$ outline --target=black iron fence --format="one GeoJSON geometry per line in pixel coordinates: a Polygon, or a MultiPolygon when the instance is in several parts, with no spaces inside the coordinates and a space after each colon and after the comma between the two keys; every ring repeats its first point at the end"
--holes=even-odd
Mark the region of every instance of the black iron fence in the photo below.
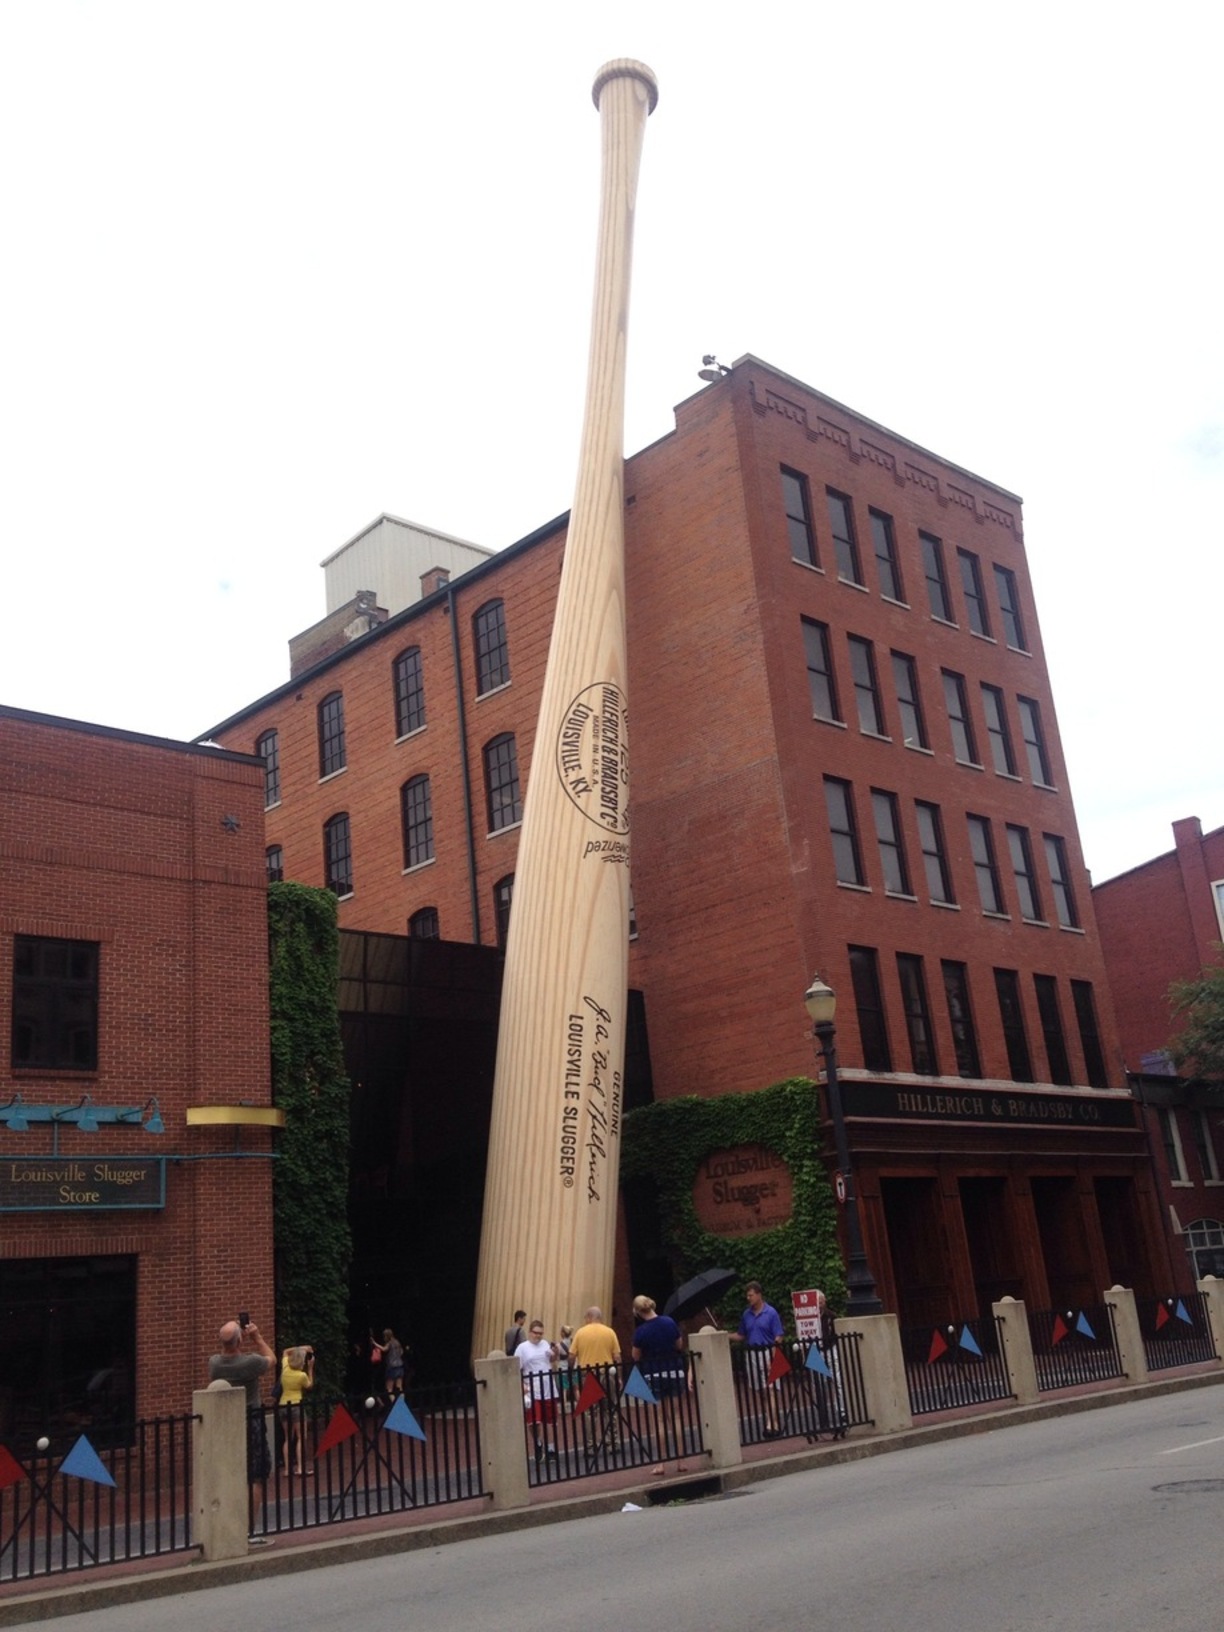
{"type": "Polygon", "coordinates": [[[1206,1295],[1197,1292],[1163,1299],[1135,1299],[1147,1368],[1152,1371],[1216,1359],[1206,1295]]]}
{"type": "Polygon", "coordinates": [[[1036,1311],[1029,1312],[1029,1327],[1039,1390],[1043,1392],[1117,1378],[1124,1374],[1117,1346],[1112,1310],[1106,1304],[1094,1304],[1076,1309],[1036,1311]]]}
{"type": "Polygon", "coordinates": [[[904,1329],[900,1333],[911,1412],[915,1416],[1014,1398],[1001,1340],[1001,1322],[995,1317],[904,1329]]]}
{"type": "Polygon", "coordinates": [[[391,1402],[334,1401],[308,1394],[301,1404],[264,1407],[255,1425],[263,1429],[263,1447],[256,1443],[253,1456],[266,1453],[267,1480],[250,1482],[250,1533],[255,1537],[456,1502],[485,1495],[474,1380],[416,1387],[391,1402]]]}
{"type": "Polygon", "coordinates": [[[862,1370],[859,1333],[839,1333],[833,1347],[823,1352],[818,1345],[797,1341],[778,1347],[734,1346],[731,1353],[741,1444],[750,1445],[776,1439],[802,1437],[813,1443],[822,1436],[841,1439],[851,1427],[871,1425],[862,1370]]]}
{"type": "Polygon", "coordinates": [[[651,1466],[665,1473],[688,1472],[705,1451],[701,1417],[697,1407],[690,1356],[675,1354],[665,1373],[645,1375],[632,1365],[611,1365],[546,1373],[524,1377],[524,1433],[530,1485],[536,1486],[581,1479],[595,1474],[651,1466]]]}
{"type": "Polygon", "coordinates": [[[109,1444],[97,1446],[86,1436],[44,1447],[21,1460],[0,1445],[0,1582],[22,1580],[189,1549],[191,1545],[191,1414],[140,1421],[108,1431],[109,1444]]]}

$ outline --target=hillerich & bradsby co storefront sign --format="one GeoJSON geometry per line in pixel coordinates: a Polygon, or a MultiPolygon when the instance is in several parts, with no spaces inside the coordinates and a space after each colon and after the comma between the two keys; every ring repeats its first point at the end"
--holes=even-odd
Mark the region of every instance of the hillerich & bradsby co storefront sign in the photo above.
{"type": "Polygon", "coordinates": [[[1119,1129],[1135,1127],[1135,1102],[1129,1097],[1101,1094],[1042,1094],[994,1090],[901,1088],[874,1082],[842,1083],[844,1112],[848,1116],[940,1121],[1119,1129]]]}
{"type": "Polygon", "coordinates": [[[0,1212],[143,1209],[163,1208],[165,1204],[165,1158],[109,1158],[69,1159],[58,1157],[19,1159],[0,1157],[0,1212]]]}
{"type": "Polygon", "coordinates": [[[786,1160],[765,1146],[754,1144],[713,1151],[702,1160],[693,1183],[693,1203],[701,1226],[714,1234],[726,1236],[751,1233],[779,1226],[791,1219],[794,1183],[786,1160]]]}

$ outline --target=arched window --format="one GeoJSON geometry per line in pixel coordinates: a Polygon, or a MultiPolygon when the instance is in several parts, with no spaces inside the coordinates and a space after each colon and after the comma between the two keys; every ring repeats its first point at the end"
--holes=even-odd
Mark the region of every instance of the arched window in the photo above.
{"type": "Polygon", "coordinates": [[[405,869],[415,867],[433,859],[434,853],[430,778],[426,775],[417,775],[401,787],[401,809],[404,865],[405,869]]]}
{"type": "Polygon", "coordinates": [[[403,737],[423,727],[425,723],[425,703],[420,648],[412,647],[398,655],[393,662],[393,687],[396,737],[403,737]]]}
{"type": "Polygon", "coordinates": [[[1209,1274],[1224,1279],[1224,1224],[1215,1219],[1201,1219],[1188,1224],[1186,1230],[1187,1249],[1193,1265],[1195,1280],[1201,1279],[1209,1274]]]}
{"type": "Polygon", "coordinates": [[[351,834],[348,813],[337,813],[324,824],[324,849],[325,885],[338,896],[348,896],[353,890],[351,834]]]}
{"type": "Polygon", "coordinates": [[[489,831],[494,832],[520,822],[522,818],[522,803],[515,737],[510,733],[504,733],[490,740],[483,750],[489,831]]]}
{"type": "Polygon", "coordinates": [[[498,948],[504,950],[507,943],[513,892],[514,874],[509,874],[498,880],[493,889],[495,924],[498,948]]]}
{"type": "Polygon", "coordinates": [[[346,762],[344,706],[342,693],[336,691],[324,698],[318,707],[318,731],[320,776],[327,776],[345,768],[346,762]]]}
{"type": "Polygon", "coordinates": [[[411,938],[432,940],[440,938],[440,925],[437,907],[428,906],[420,909],[411,915],[408,921],[408,933],[411,938]]]}
{"type": "Polygon", "coordinates": [[[477,610],[472,621],[476,660],[477,693],[482,694],[508,683],[510,679],[510,671],[504,608],[502,600],[495,600],[487,603],[477,610]]]}
{"type": "Polygon", "coordinates": [[[263,760],[265,779],[265,809],[279,804],[281,796],[280,787],[279,752],[278,732],[274,729],[262,734],[257,740],[255,747],[256,754],[263,760]]]}

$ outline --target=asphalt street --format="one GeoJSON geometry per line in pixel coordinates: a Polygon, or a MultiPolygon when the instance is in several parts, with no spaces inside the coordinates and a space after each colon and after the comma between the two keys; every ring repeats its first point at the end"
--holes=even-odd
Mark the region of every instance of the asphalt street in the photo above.
{"type": "Polygon", "coordinates": [[[827,1624],[843,1632],[1020,1632],[1061,1626],[1079,1632],[1213,1632],[1224,1623],[1224,1588],[1218,1562],[1224,1503],[1224,1390],[1223,1386],[1064,1417],[771,1480],[719,1498],[597,1517],[452,1545],[67,1617],[56,1624],[68,1632],[213,1632],[217,1626],[252,1625],[303,1632],[357,1625],[365,1632],[467,1632],[474,1627],[509,1624],[541,1632],[659,1627],[671,1632],[755,1632],[763,1626],[827,1624]]]}

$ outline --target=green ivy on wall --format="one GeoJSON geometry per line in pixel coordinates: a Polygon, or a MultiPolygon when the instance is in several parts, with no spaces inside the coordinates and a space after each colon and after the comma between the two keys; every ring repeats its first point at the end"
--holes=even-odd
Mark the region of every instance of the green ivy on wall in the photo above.
{"type": "Polygon", "coordinates": [[[274,1241],[277,1269],[277,1331],[280,1344],[312,1343],[316,1350],[316,1378],[321,1385],[339,1391],[344,1379],[351,1242],[347,1216],[350,1128],[350,1098],[341,1042],[338,1005],[338,933],[335,895],[326,890],[283,881],[269,886],[270,1010],[273,1099],[287,1116],[274,1169],[274,1241]]]}
{"type": "Polygon", "coordinates": [[[837,1236],[837,1206],[824,1157],[819,1090],[811,1080],[796,1077],[753,1092],[708,1098],[685,1097],[632,1110],[625,1118],[621,1164],[623,1178],[654,1180],[666,1242],[675,1262],[678,1283],[712,1266],[738,1271],[742,1283],[714,1309],[723,1324],[734,1327],[744,1305],[742,1281],[759,1279],[766,1297],[789,1324],[791,1291],[823,1287],[836,1309],[844,1306],[844,1268],[837,1236]],[[691,1194],[700,1165],[711,1152],[746,1144],[761,1144],[786,1160],[793,1182],[792,1216],[786,1224],[746,1236],[716,1236],[701,1226],[691,1194]]]}

